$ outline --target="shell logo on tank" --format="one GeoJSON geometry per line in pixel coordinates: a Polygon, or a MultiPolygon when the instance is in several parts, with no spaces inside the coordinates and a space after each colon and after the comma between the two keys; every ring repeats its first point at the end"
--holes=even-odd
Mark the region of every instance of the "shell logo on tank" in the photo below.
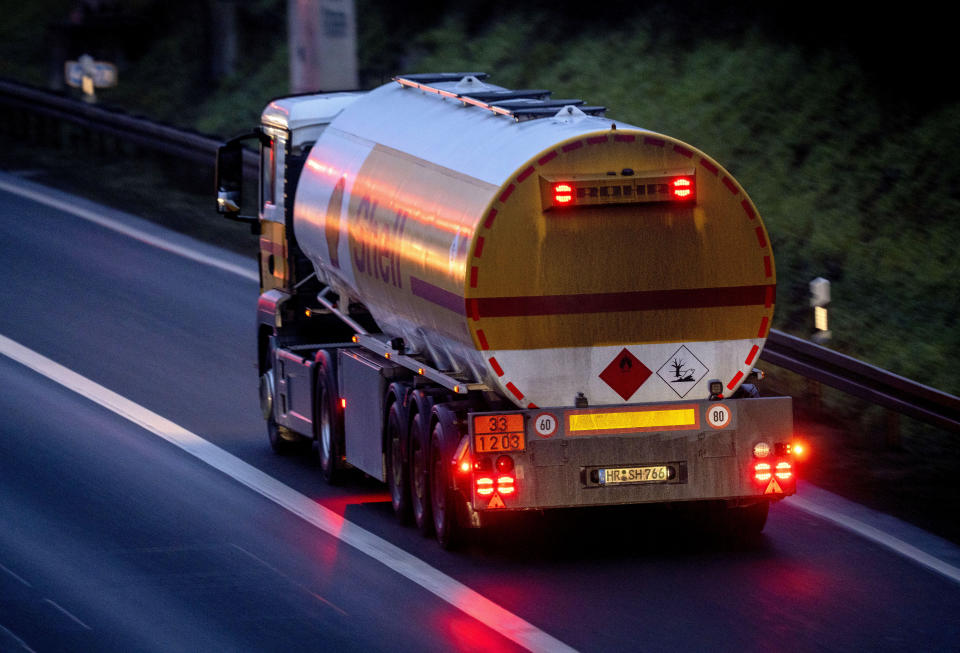
{"type": "Polygon", "coordinates": [[[340,231],[341,227],[340,220],[346,177],[342,176],[338,181],[333,190],[328,205],[324,224],[324,228],[329,255],[329,259],[332,266],[338,269],[340,268],[339,257],[339,247],[340,231]]]}
{"type": "Polygon", "coordinates": [[[400,266],[400,259],[397,245],[401,240],[408,216],[404,210],[391,211],[382,209],[370,196],[364,195],[359,200],[353,213],[354,217],[349,233],[350,248],[355,274],[358,279],[363,275],[398,288],[403,288],[400,266]]]}

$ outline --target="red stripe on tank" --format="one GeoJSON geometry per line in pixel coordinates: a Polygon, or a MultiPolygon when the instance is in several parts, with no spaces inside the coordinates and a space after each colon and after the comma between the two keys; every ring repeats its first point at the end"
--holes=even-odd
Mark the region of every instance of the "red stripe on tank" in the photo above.
{"type": "Polygon", "coordinates": [[[502,317],[643,311],[762,305],[766,299],[768,285],[724,287],[586,294],[476,298],[478,316],[485,317],[502,317]]]}
{"type": "Polygon", "coordinates": [[[731,381],[728,383],[727,388],[732,391],[733,389],[743,376],[742,372],[738,371],[731,381]]]}
{"type": "Polygon", "coordinates": [[[756,233],[759,245],[762,248],[766,248],[767,244],[765,234],[762,226],[758,226],[755,231],[756,233]]]}
{"type": "Polygon", "coordinates": [[[767,333],[767,329],[769,324],[769,317],[763,317],[761,323],[758,333],[758,338],[762,338],[766,337],[767,333]]]}
{"type": "Polygon", "coordinates": [[[538,165],[542,166],[544,165],[559,155],[556,151],[552,151],[538,159],[538,165]]]}

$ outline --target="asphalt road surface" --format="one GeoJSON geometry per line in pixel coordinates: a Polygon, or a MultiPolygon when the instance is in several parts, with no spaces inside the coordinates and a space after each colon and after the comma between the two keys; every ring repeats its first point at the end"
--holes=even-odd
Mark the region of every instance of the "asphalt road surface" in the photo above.
{"type": "Polygon", "coordinates": [[[324,485],[313,457],[276,457],[269,448],[257,402],[254,338],[254,263],[107,209],[0,175],[0,260],[6,272],[0,298],[0,651],[479,650],[560,649],[565,645],[578,650],[960,650],[960,555],[958,548],[802,484],[799,498],[774,505],[763,537],[747,544],[711,537],[656,509],[607,510],[532,517],[508,524],[452,554],[394,520],[384,487],[358,476],[339,488],[324,485]],[[63,203],[59,209],[11,191],[12,185],[63,203]],[[117,221],[107,229],[88,217],[117,221]],[[14,349],[30,360],[17,363],[14,349]]]}

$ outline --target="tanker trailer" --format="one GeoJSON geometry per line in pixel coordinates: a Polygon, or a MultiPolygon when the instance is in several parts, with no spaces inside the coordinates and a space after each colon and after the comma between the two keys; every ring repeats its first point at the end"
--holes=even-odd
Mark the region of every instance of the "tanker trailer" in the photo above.
{"type": "Polygon", "coordinates": [[[388,484],[394,510],[448,547],[469,527],[482,527],[500,513],[616,504],[701,502],[712,506],[741,531],[760,532],[770,503],[795,492],[791,399],[758,397],[754,365],[766,340],[774,308],[776,276],[769,236],[751,199],[733,176],[708,155],[674,138],[604,117],[606,109],[537,89],[512,90],[491,84],[482,72],[401,76],[369,92],[304,95],[273,100],[252,135],[261,142],[259,216],[240,219],[241,136],[223,146],[218,155],[218,211],[247,222],[260,234],[260,292],[257,335],[261,406],[271,444],[278,453],[315,448],[324,477],[335,484],[350,467],[388,484]]]}

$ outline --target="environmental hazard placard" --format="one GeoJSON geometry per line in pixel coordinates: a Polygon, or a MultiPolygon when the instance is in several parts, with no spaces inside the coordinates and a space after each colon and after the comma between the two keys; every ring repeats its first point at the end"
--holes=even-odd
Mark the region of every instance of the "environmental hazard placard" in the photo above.
{"type": "Polygon", "coordinates": [[[681,398],[685,397],[688,393],[708,372],[708,368],[685,346],[681,346],[673,355],[668,358],[658,371],[660,378],[668,384],[676,393],[681,398]]]}

